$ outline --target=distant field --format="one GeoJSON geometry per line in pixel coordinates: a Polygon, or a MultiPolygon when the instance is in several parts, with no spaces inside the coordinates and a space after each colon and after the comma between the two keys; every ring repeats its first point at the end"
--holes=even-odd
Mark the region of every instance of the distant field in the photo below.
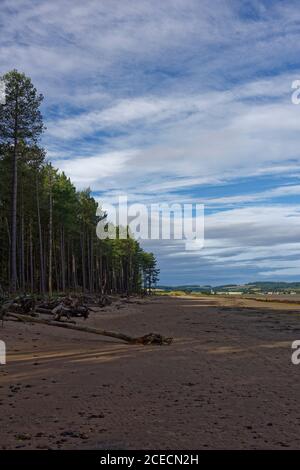
{"type": "Polygon", "coordinates": [[[256,294],[246,294],[241,297],[245,298],[254,299],[264,301],[288,302],[295,303],[295,302],[300,303],[300,294],[293,295],[287,294],[258,295],[256,294]]]}
{"type": "Polygon", "coordinates": [[[221,295],[217,294],[210,294],[195,292],[189,292],[178,290],[170,291],[156,290],[156,295],[170,296],[173,297],[196,297],[194,298],[203,297],[209,298],[212,300],[218,301],[218,303],[228,304],[226,303],[234,304],[243,302],[243,306],[250,305],[247,300],[254,302],[265,303],[269,303],[270,301],[272,307],[275,307],[275,304],[287,304],[291,306],[300,304],[300,294],[293,295],[289,294],[272,294],[268,295],[252,294],[230,295],[225,292],[221,295]]]}

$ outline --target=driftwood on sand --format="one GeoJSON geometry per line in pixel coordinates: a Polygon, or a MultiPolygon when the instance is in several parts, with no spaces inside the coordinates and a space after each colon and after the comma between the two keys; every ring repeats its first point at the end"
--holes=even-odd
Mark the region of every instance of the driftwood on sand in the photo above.
{"type": "Polygon", "coordinates": [[[167,338],[162,336],[158,334],[152,333],[136,338],[120,333],[103,330],[91,327],[77,325],[59,321],[43,319],[21,314],[6,312],[5,318],[17,319],[24,322],[30,322],[42,324],[80,331],[105,336],[116,338],[124,341],[130,344],[142,344],[146,345],[153,344],[169,344],[172,342],[172,338],[167,338]]]}
{"type": "Polygon", "coordinates": [[[103,330],[97,328],[75,324],[77,323],[69,318],[72,316],[81,316],[86,319],[91,309],[82,303],[82,299],[65,298],[59,302],[57,301],[44,302],[38,305],[34,302],[27,299],[25,303],[23,299],[16,299],[3,302],[0,308],[0,319],[2,319],[2,327],[4,320],[12,320],[32,323],[36,323],[90,333],[115,338],[124,341],[129,344],[136,344],[149,345],[153,344],[160,345],[168,345],[172,343],[172,338],[166,337],[156,333],[150,333],[140,337],[132,337],[122,333],[103,330]],[[51,315],[52,318],[40,318],[38,313],[51,315]],[[66,320],[62,318],[64,316],[68,318],[66,320]]]}

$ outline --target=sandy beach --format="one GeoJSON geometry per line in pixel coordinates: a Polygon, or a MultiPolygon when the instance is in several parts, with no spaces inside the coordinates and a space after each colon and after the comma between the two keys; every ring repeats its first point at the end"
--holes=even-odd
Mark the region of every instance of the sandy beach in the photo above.
{"type": "Polygon", "coordinates": [[[300,306],[232,299],[188,297],[157,297],[126,304],[119,302],[90,316],[86,324],[138,336],[152,331],[175,338],[171,346],[146,346],[128,345],[117,340],[80,332],[41,325],[6,321],[0,332],[0,338],[7,343],[7,364],[0,366],[0,444],[2,449],[280,449],[291,448],[300,449],[299,367],[291,363],[291,342],[300,338],[300,306]]]}

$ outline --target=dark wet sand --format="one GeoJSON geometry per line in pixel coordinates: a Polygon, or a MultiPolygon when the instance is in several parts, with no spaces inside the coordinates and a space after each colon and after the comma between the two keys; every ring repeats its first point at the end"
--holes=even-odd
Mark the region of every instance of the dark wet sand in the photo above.
{"type": "Polygon", "coordinates": [[[138,304],[130,304],[121,309],[109,308],[106,312],[95,314],[88,320],[88,324],[131,334],[135,336],[153,331],[176,338],[172,346],[130,346],[112,339],[45,326],[6,322],[0,338],[6,341],[8,353],[7,366],[0,366],[0,447],[10,449],[68,449],[88,448],[99,449],[270,449],[300,448],[300,366],[291,364],[291,342],[300,338],[300,310],[274,310],[255,305],[248,308],[239,305],[237,300],[224,301],[211,298],[171,298],[160,297],[138,304]]]}

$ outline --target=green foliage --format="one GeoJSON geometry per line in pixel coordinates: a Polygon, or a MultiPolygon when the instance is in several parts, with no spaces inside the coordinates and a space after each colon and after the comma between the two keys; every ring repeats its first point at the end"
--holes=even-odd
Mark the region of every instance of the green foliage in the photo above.
{"type": "Polygon", "coordinates": [[[29,78],[15,70],[13,70],[2,77],[5,84],[5,104],[0,106],[0,144],[11,145],[16,141],[21,142],[26,146],[36,143],[44,128],[41,113],[39,109],[43,96],[37,92],[29,78]]]}

